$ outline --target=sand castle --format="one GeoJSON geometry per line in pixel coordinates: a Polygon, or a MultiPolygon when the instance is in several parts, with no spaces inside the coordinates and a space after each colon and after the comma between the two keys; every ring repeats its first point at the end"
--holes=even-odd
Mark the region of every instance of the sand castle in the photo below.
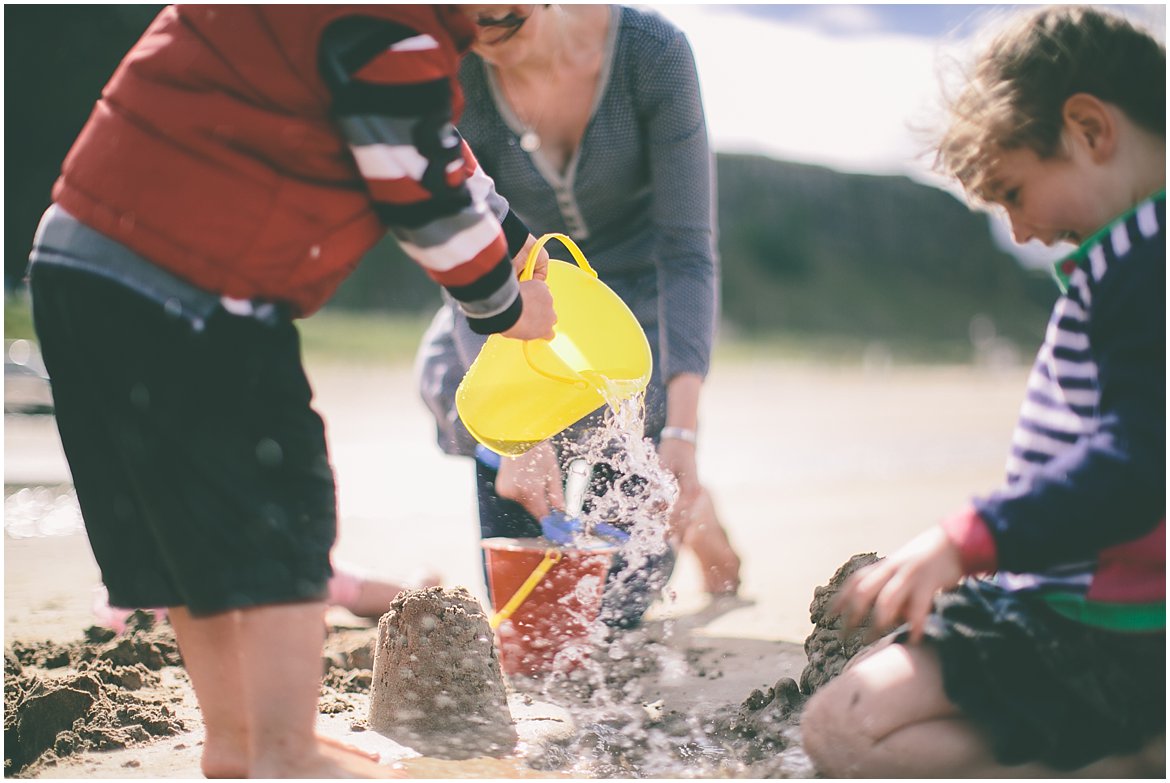
{"type": "Polygon", "coordinates": [[[368,721],[370,728],[427,756],[454,759],[509,755],[516,746],[517,734],[507,701],[506,686],[494,645],[492,631],[480,603],[464,588],[432,588],[403,591],[379,622],[368,721]]]}

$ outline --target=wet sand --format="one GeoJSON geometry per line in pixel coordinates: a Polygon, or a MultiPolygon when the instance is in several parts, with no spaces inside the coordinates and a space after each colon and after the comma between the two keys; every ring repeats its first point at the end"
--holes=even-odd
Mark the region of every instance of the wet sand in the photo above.
{"type": "MultiPolygon", "coordinates": [[[[808,613],[813,591],[855,552],[886,552],[998,480],[1026,373],[1025,369],[824,367],[767,361],[716,364],[704,393],[698,463],[743,562],[741,600],[712,604],[704,593],[694,560],[684,552],[668,591],[671,599],[652,609],[649,625],[675,654],[642,685],[661,697],[661,708],[696,712],[741,704],[754,690],[769,690],[782,677],[798,678],[806,660],[800,645],[812,629],[808,613]]],[[[434,444],[428,415],[414,393],[409,369],[316,365],[310,371],[330,436],[338,479],[341,529],[336,556],[375,573],[403,578],[435,569],[449,585],[463,585],[483,601],[470,463],[442,455],[434,444]]],[[[93,620],[89,606],[98,575],[83,535],[5,539],[5,642],[77,641],[93,620]]],[[[36,773],[37,777],[188,777],[197,775],[200,734],[192,695],[181,674],[172,685],[173,710],[188,729],[113,752],[79,754],[36,773]]],[[[49,417],[5,417],[5,477],[7,486],[67,483],[68,477],[49,417]]],[[[343,711],[320,716],[323,732],[350,739],[369,732],[354,731],[354,717],[343,711]]],[[[441,766],[445,777],[473,776],[475,768],[441,766]]],[[[337,609],[331,619],[343,625],[354,621],[337,609]]]]}

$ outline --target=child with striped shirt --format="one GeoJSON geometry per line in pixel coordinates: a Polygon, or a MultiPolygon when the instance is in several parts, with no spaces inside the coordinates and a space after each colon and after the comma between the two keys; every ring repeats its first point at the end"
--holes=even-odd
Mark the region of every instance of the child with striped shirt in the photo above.
{"type": "Polygon", "coordinates": [[[813,696],[801,721],[806,750],[826,776],[941,777],[1165,776],[1165,479],[1166,475],[1165,50],[1156,40],[1110,12],[1063,6],[1032,13],[994,39],[950,109],[949,124],[939,144],[937,163],[976,199],[1004,209],[1016,241],[1073,242],[1080,246],[1056,270],[1062,289],[1028,383],[1001,486],[850,579],[837,598],[847,627],[870,613],[876,628],[905,624],[813,696]]]}

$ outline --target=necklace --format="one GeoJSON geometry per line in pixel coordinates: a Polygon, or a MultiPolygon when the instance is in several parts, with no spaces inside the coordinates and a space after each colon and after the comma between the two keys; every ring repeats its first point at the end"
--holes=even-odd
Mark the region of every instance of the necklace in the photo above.
{"type": "MultiPolygon", "coordinates": [[[[550,92],[555,91],[549,88],[550,79],[545,79],[537,82],[540,88],[539,99],[536,105],[536,109],[531,121],[521,115],[519,102],[515,100],[515,81],[510,90],[503,76],[503,72],[497,69],[497,77],[505,98],[512,107],[513,112],[522,125],[522,130],[519,137],[519,144],[522,150],[530,154],[540,150],[542,146],[542,140],[538,128],[542,120],[550,92]]],[[[548,71],[555,74],[559,59],[559,52],[554,48],[553,59],[548,71]]]]}
{"type": "Polygon", "coordinates": [[[519,143],[522,150],[529,153],[533,153],[540,149],[541,143],[541,139],[534,129],[527,127],[521,135],[519,143]]]}
{"type": "Polygon", "coordinates": [[[522,150],[530,154],[539,150],[543,144],[537,129],[542,118],[548,96],[548,90],[542,91],[539,102],[536,108],[536,112],[531,122],[522,115],[518,103],[515,99],[513,90],[509,89],[501,73],[497,71],[497,76],[505,97],[511,106],[514,114],[523,127],[519,137],[519,144],[522,150]]]}

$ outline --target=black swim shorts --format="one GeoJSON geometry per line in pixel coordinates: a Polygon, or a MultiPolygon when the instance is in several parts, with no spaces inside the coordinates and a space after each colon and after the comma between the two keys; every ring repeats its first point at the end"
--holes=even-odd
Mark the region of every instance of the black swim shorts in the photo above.
{"type": "Polygon", "coordinates": [[[163,304],[90,272],[34,263],[31,276],[34,322],[52,385],[56,418],[93,551],[114,607],[184,606],[196,616],[264,604],[322,600],[330,572],[329,554],[336,532],[335,486],[321,419],[311,406],[312,393],[302,366],[298,331],[287,317],[268,323],[218,310],[204,322],[194,324],[163,304]]]}
{"type": "MultiPolygon", "coordinates": [[[[1107,756],[1137,752],[1148,740],[1165,732],[1166,658],[1164,633],[1119,633],[1079,624],[1054,612],[1037,596],[1008,592],[985,580],[967,579],[955,590],[938,596],[925,633],[940,655],[945,693],[987,737],[999,762],[1005,766],[1039,760],[1059,770],[1074,770],[1107,756]]],[[[895,639],[904,641],[904,631],[895,639]]]]}

